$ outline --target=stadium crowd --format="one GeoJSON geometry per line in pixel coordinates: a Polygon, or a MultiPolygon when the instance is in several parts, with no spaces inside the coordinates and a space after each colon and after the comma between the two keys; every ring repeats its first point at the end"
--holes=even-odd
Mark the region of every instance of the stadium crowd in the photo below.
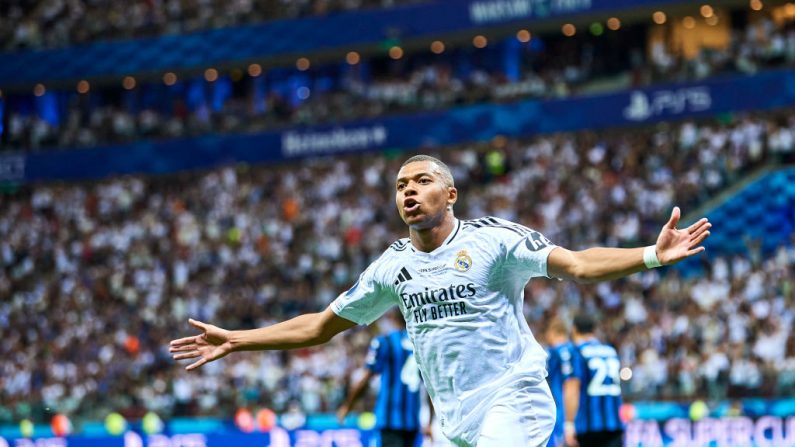
{"type": "Polygon", "coordinates": [[[331,14],[342,11],[391,6],[398,4],[415,3],[421,0],[238,0],[234,1],[210,0],[135,0],[122,3],[103,0],[51,0],[41,1],[19,0],[7,0],[0,3],[0,49],[9,50],[50,48],[115,39],[127,39],[172,34],[180,34],[239,25],[254,24],[272,20],[331,14]]]}
{"type": "Polygon", "coordinates": [[[763,68],[795,66],[795,29],[786,24],[779,27],[768,17],[734,31],[731,46],[722,50],[704,48],[696,58],[688,60],[657,46],[647,58],[632,38],[609,45],[594,45],[585,37],[575,45],[563,38],[551,39],[540,45],[531,44],[522,50],[520,75],[514,81],[494,63],[475,63],[481,59],[472,48],[451,48],[445,56],[415,53],[399,61],[390,61],[384,57],[368,61],[366,70],[360,66],[334,69],[329,86],[329,73],[322,68],[305,74],[304,87],[276,88],[277,81],[270,79],[258,87],[256,78],[243,77],[233,85],[212,86],[199,77],[184,82],[201,84],[199,101],[193,88],[163,92],[161,84],[140,86],[150,94],[123,91],[121,86],[96,90],[84,95],[73,93],[57,107],[61,116],[57,123],[34,112],[35,106],[15,107],[13,101],[8,102],[7,135],[0,139],[0,148],[13,150],[55,147],[83,147],[134,142],[143,139],[158,139],[201,135],[213,132],[251,132],[300,124],[337,123],[359,118],[381,117],[389,114],[441,109],[459,105],[529,98],[552,98],[593,91],[595,83],[603,84],[605,76],[622,80],[614,88],[636,87],[656,82],[701,79],[725,73],[753,73],[763,68]],[[617,52],[628,55],[622,60],[605,66],[605,61],[617,52]],[[228,93],[221,102],[213,99],[217,89],[227,89],[228,93]],[[146,104],[142,97],[159,97],[158,102],[146,104]]]}
{"type": "MultiPolygon", "coordinates": [[[[229,415],[242,406],[311,412],[336,410],[361,364],[374,328],[356,328],[323,347],[276,353],[239,353],[188,374],[170,359],[166,342],[186,331],[188,316],[234,329],[268,325],[300,313],[322,309],[395,239],[406,235],[394,208],[392,179],[405,154],[387,153],[373,156],[318,159],[293,164],[253,167],[239,166],[159,177],[130,176],[87,184],[41,184],[0,195],[0,297],[0,359],[0,423],[26,416],[47,421],[46,407],[79,418],[102,418],[112,409],[134,418],[151,409],[162,415],[229,415]]],[[[574,249],[595,245],[627,246],[651,244],[674,203],[690,210],[769,158],[793,153],[793,110],[740,116],[723,122],[699,121],[629,131],[591,132],[542,136],[527,140],[496,139],[489,143],[441,150],[436,154],[449,163],[461,194],[455,212],[461,219],[493,215],[517,221],[541,231],[555,243],[574,249]]],[[[708,272],[704,277],[684,278],[672,270],[648,272],[623,281],[592,286],[537,279],[529,284],[524,313],[538,337],[550,315],[568,316],[585,308],[600,316],[605,337],[618,346],[623,362],[635,371],[626,388],[628,398],[678,398],[792,394],[795,389],[795,294],[795,249],[783,246],[773,258],[710,256],[708,272]]]]}

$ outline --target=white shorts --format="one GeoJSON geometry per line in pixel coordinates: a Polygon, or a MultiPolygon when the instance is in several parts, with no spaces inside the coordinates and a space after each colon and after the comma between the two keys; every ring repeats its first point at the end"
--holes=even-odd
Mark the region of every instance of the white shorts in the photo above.
{"type": "Polygon", "coordinates": [[[556,413],[555,404],[545,379],[541,382],[531,387],[522,388],[506,402],[500,401],[496,402],[487,413],[483,422],[476,447],[545,447],[554,429],[556,413]]]}

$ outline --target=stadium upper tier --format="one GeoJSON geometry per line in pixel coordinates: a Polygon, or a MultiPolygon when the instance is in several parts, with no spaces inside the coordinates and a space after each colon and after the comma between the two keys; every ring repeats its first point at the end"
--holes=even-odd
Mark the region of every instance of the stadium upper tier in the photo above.
{"type": "Polygon", "coordinates": [[[373,9],[419,3],[429,0],[255,0],[229,1],[218,0],[202,1],[172,0],[155,1],[133,0],[122,2],[109,2],[82,0],[32,2],[27,0],[5,0],[0,5],[0,40],[3,50],[24,50],[63,47],[88,44],[100,41],[130,39],[168,35],[185,34],[198,31],[264,23],[274,20],[336,15],[341,12],[373,9]]]}
{"type": "MultiPolygon", "coordinates": [[[[123,85],[106,85],[81,81],[77,89],[50,88],[40,83],[31,91],[5,93],[5,101],[0,100],[0,114],[5,103],[5,127],[0,129],[0,149],[76,148],[131,143],[141,140],[192,137],[217,133],[228,134],[329,124],[338,125],[364,119],[385,118],[399,113],[406,116],[471,104],[501,103],[524,98],[550,99],[592,93],[598,90],[619,90],[672,81],[692,80],[700,83],[723,74],[751,75],[762,69],[795,66],[795,33],[787,20],[777,20],[773,9],[769,13],[757,14],[746,23],[736,20],[737,27],[718,29],[702,22],[705,34],[721,41],[716,47],[702,46],[691,57],[679,50],[676,43],[656,40],[643,25],[602,37],[545,35],[534,37],[524,44],[514,37],[489,43],[486,47],[452,46],[397,55],[364,58],[358,54],[350,55],[351,63],[315,64],[304,58],[296,67],[266,70],[254,63],[246,69],[224,73],[214,68],[187,78],[172,72],[156,80],[125,78],[123,85]],[[648,44],[653,50],[645,54],[643,44],[648,44]]],[[[684,101],[702,101],[697,109],[706,110],[720,102],[719,98],[695,98],[705,87],[693,84],[693,92],[685,93],[684,101]]],[[[680,99],[672,98],[651,107],[675,110],[680,99]]],[[[788,95],[774,94],[778,106],[786,105],[788,95]]],[[[749,99],[719,111],[744,109],[749,99]]],[[[749,84],[764,83],[764,77],[749,84]]],[[[594,125],[602,118],[594,115],[594,125]]]]}
{"type": "MultiPolygon", "coordinates": [[[[203,28],[257,16],[244,13],[249,9],[268,11],[272,3],[280,4],[274,10],[302,9],[300,5],[323,3],[329,5],[348,2],[294,2],[267,0],[260,5],[253,1],[222,2],[218,1],[190,2],[185,1],[116,3],[52,0],[30,7],[13,14],[13,2],[8,14],[0,13],[0,34],[3,29],[8,37],[1,40],[15,46],[27,41],[31,46],[69,42],[70,36],[85,36],[81,45],[38,51],[27,50],[0,54],[0,85],[29,87],[38,82],[90,80],[100,79],[120,81],[123,76],[163,73],[170,70],[188,72],[255,61],[270,66],[281,66],[307,56],[342,61],[348,51],[374,52],[386,45],[425,46],[437,38],[468,40],[477,32],[485,32],[491,38],[515,34],[518,29],[529,28],[534,33],[559,28],[566,19],[586,28],[592,20],[604,21],[616,14],[618,21],[652,23],[652,13],[660,7],[673,14],[699,16],[698,6],[682,0],[582,0],[560,1],[514,0],[441,0],[300,19],[284,20],[174,35],[182,26],[203,28]],[[159,37],[142,38],[147,29],[158,30],[162,26],[166,34],[159,37]],[[127,33],[131,40],[104,41],[117,32],[127,33]],[[33,17],[24,20],[26,10],[33,17]]],[[[746,0],[725,0],[717,2],[732,7],[749,8],[746,0]]],[[[769,0],[767,6],[783,3],[779,0],[769,0]]]]}
{"type": "MultiPolygon", "coordinates": [[[[329,346],[279,353],[239,353],[187,375],[170,360],[166,344],[190,316],[237,329],[265,325],[299,313],[322,309],[395,239],[406,233],[394,208],[392,180],[404,157],[383,153],[252,167],[231,167],[167,176],[127,176],[94,183],[31,185],[5,191],[0,198],[0,297],[0,331],[5,334],[0,352],[0,423],[28,416],[45,422],[53,407],[75,419],[103,417],[113,409],[135,418],[150,409],[161,415],[231,415],[239,406],[265,406],[280,411],[294,405],[306,412],[332,411],[341,403],[346,383],[360,364],[371,334],[362,328],[335,338],[329,346]]],[[[521,222],[542,232],[554,242],[576,250],[593,245],[634,246],[651,243],[674,203],[688,211],[724,191],[756,166],[793,155],[793,109],[627,130],[567,133],[524,140],[507,139],[434,151],[451,166],[461,197],[455,215],[465,219],[491,214],[521,222]]],[[[528,286],[525,314],[537,335],[553,313],[564,318],[585,308],[600,318],[606,339],[616,345],[633,374],[625,390],[631,399],[710,398],[792,394],[795,389],[795,343],[793,295],[795,248],[785,244],[764,255],[748,240],[750,256],[724,254],[710,246],[708,267],[703,277],[683,278],[674,271],[651,271],[624,281],[592,286],[538,279],[528,286]]],[[[749,195],[749,208],[777,198],[769,193],[749,195]]],[[[731,216],[713,223],[715,233],[730,225],[731,216]]]]}

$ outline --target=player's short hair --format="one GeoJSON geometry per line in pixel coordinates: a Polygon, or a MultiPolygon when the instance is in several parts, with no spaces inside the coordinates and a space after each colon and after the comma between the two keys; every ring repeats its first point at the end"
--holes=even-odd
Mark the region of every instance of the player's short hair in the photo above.
{"type": "Polygon", "coordinates": [[[568,330],[567,326],[563,320],[559,318],[554,318],[548,323],[547,330],[553,333],[561,335],[568,335],[568,330]]]}
{"type": "Polygon", "coordinates": [[[589,334],[594,333],[595,329],[596,323],[594,319],[591,315],[584,313],[580,313],[574,317],[573,321],[573,325],[576,331],[581,334],[589,334]]]}
{"type": "Polygon", "coordinates": [[[401,166],[401,168],[411,163],[417,162],[421,162],[425,161],[435,163],[439,169],[439,173],[445,183],[449,187],[454,187],[454,181],[452,173],[449,167],[445,163],[438,159],[432,156],[422,154],[409,157],[401,166]]]}

